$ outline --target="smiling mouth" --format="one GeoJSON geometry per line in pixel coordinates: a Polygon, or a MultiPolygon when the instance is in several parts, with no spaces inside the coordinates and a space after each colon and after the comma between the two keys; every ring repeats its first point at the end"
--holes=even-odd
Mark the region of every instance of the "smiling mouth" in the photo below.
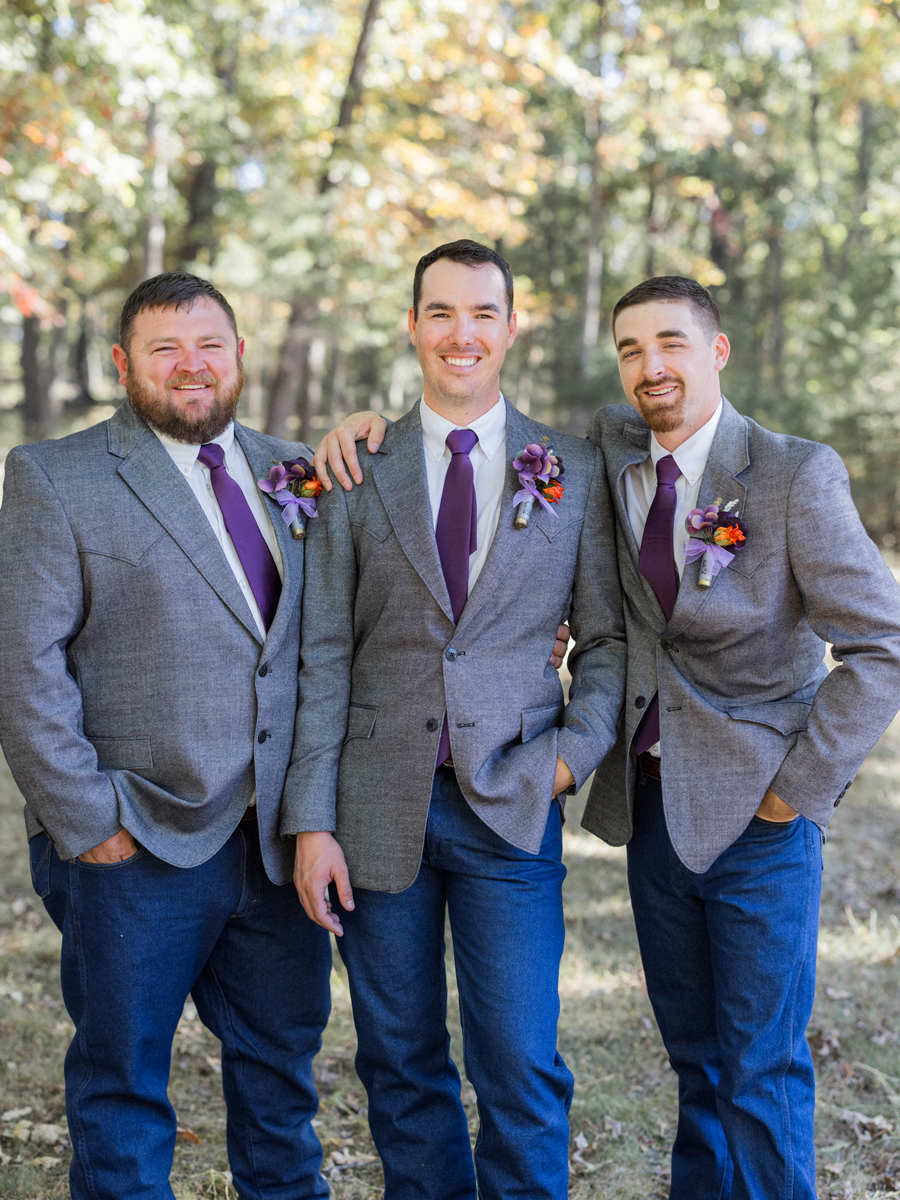
{"type": "Polygon", "coordinates": [[[479,357],[457,357],[443,356],[442,360],[448,365],[460,367],[469,367],[473,366],[479,361],[479,357]]]}
{"type": "Polygon", "coordinates": [[[642,394],[657,399],[661,399],[665,398],[673,393],[677,390],[677,385],[673,384],[669,384],[653,389],[642,389],[642,394]]]}

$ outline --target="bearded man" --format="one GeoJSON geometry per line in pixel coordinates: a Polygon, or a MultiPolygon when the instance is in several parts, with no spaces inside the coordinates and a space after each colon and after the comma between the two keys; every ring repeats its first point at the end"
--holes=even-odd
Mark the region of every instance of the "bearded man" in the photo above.
{"type": "MultiPolygon", "coordinates": [[[[311,1124],[317,1105],[311,1067],[329,1011],[329,936],[306,917],[291,886],[294,845],[278,837],[277,813],[294,732],[303,546],[259,485],[278,463],[312,453],[303,445],[266,436],[235,423],[244,346],[227,300],[204,279],[171,272],[145,281],[127,299],[113,356],[129,398],[110,420],[62,439],[19,447],[8,456],[0,527],[0,742],[23,796],[35,887],[62,933],[62,989],[76,1029],[65,1063],[67,1115],[74,1150],[70,1182],[74,1200],[171,1200],[170,1175],[177,1123],[166,1093],[173,1036],[189,991],[204,1023],[221,1039],[230,1164],[238,1193],[256,1200],[287,1200],[326,1195],[319,1143],[311,1124]]],[[[307,516],[301,509],[292,528],[299,534],[307,516]]]]}

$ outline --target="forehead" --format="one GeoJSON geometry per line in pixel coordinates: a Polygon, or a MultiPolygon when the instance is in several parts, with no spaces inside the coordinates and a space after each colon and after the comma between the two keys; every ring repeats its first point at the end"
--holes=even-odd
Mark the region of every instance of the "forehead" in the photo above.
{"type": "Polygon", "coordinates": [[[213,336],[235,341],[235,335],[229,318],[220,305],[207,297],[199,297],[190,304],[184,303],[177,308],[173,306],[144,309],[135,316],[131,332],[131,341],[146,341],[161,338],[177,339],[213,336]]]}
{"type": "Polygon", "coordinates": [[[685,300],[653,301],[626,308],[617,316],[614,333],[617,343],[626,337],[643,341],[655,339],[660,333],[670,332],[675,329],[681,330],[692,338],[707,340],[703,335],[703,329],[694,305],[685,300]]]}
{"type": "Polygon", "coordinates": [[[506,304],[506,286],[502,271],[493,263],[484,263],[473,267],[447,259],[439,259],[428,267],[422,275],[420,303],[427,303],[433,300],[463,304],[479,303],[483,301],[506,304]]]}

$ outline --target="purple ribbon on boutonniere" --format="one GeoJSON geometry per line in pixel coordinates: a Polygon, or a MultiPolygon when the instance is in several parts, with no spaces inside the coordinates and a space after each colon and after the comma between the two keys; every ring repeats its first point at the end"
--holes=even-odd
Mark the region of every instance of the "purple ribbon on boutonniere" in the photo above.
{"type": "Polygon", "coordinates": [[[543,444],[528,444],[512,464],[518,475],[521,488],[514,496],[513,503],[516,508],[514,527],[518,529],[527,527],[534,500],[538,500],[545,510],[559,516],[550,505],[558,503],[565,489],[559,478],[564,472],[562,460],[547,444],[547,438],[543,438],[543,444]]]}
{"type": "Polygon", "coordinates": [[[322,486],[308,460],[301,457],[274,464],[267,479],[257,481],[260,490],[270,495],[282,508],[282,519],[290,527],[293,538],[301,541],[305,536],[305,531],[297,518],[300,510],[310,519],[318,516],[316,498],[320,493],[322,486]]]}
{"type": "Polygon", "coordinates": [[[685,559],[686,564],[703,557],[697,585],[706,588],[711,587],[713,579],[728,565],[745,545],[748,531],[747,527],[731,509],[736,507],[738,501],[732,501],[723,508],[721,497],[705,509],[694,509],[687,516],[685,526],[689,536],[684,543],[685,559]]]}

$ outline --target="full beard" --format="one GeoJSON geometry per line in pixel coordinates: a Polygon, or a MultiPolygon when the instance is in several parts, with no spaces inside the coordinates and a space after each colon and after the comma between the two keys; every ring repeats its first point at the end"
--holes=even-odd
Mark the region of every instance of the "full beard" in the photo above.
{"type": "Polygon", "coordinates": [[[236,365],[236,375],[233,381],[225,385],[206,375],[178,377],[161,392],[153,385],[134,377],[129,369],[126,384],[126,391],[134,409],[154,429],[178,441],[199,445],[213,440],[220,435],[234,418],[244,381],[241,362],[238,358],[236,365]],[[214,405],[194,414],[189,407],[183,409],[176,407],[171,398],[171,390],[175,385],[200,382],[210,384],[214,392],[214,405]]]}
{"type": "Polygon", "coordinates": [[[676,400],[670,403],[660,404],[644,394],[646,389],[636,390],[635,397],[639,413],[647,426],[656,433],[669,433],[679,428],[684,421],[684,406],[685,398],[683,381],[677,377],[671,377],[653,384],[654,389],[669,384],[679,386],[681,390],[676,400]]]}

